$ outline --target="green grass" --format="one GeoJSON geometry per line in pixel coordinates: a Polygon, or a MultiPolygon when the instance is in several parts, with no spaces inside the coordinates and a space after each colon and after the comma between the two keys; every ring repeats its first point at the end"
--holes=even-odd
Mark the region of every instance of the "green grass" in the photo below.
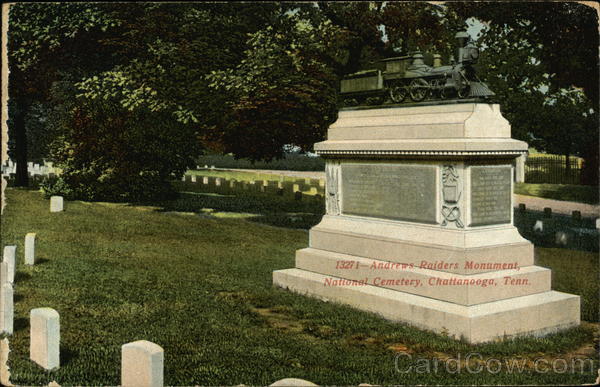
{"type": "MultiPolygon", "coordinates": [[[[566,357],[593,341],[593,330],[586,326],[542,338],[522,338],[473,346],[450,338],[387,321],[372,314],[302,296],[272,287],[271,271],[294,266],[294,251],[309,244],[306,230],[273,225],[294,213],[322,214],[322,203],[287,201],[275,196],[224,196],[190,193],[177,201],[150,206],[133,206],[105,203],[66,202],[64,213],[48,213],[49,203],[39,192],[7,189],[7,207],[2,218],[2,244],[18,244],[18,262],[15,290],[15,333],[10,338],[9,365],[13,384],[34,385],[56,380],[61,385],[117,385],[119,381],[121,344],[142,339],[157,343],[165,349],[165,385],[266,385],[285,377],[298,377],[322,384],[568,384],[592,383],[596,370],[579,373],[535,373],[531,367],[520,373],[452,373],[442,367],[429,373],[397,372],[395,362],[397,351],[408,351],[413,358],[399,357],[398,366],[402,371],[419,359],[454,358],[475,352],[487,357],[527,359],[566,357]],[[58,310],[61,320],[61,369],[48,374],[29,361],[29,310],[46,306],[58,310]],[[36,252],[38,263],[33,267],[23,266],[23,238],[27,232],[37,232],[36,252]],[[232,217],[218,217],[211,214],[227,214],[232,217]],[[251,219],[238,214],[253,214],[251,219]],[[262,223],[248,221],[263,219],[262,223]]],[[[538,250],[539,262],[557,266],[555,289],[566,285],[592,303],[598,303],[597,292],[587,291],[595,275],[590,254],[565,250],[563,259],[572,265],[562,264],[551,250],[538,250]],[[586,263],[574,266],[575,259],[586,263]]],[[[302,220],[307,227],[316,220],[302,220]]]]}
{"type": "Polygon", "coordinates": [[[592,186],[565,184],[540,184],[516,183],[514,192],[518,194],[558,200],[578,202],[592,204],[598,204],[598,186],[592,186]]]}
{"type": "Polygon", "coordinates": [[[598,265],[598,254],[581,251],[561,249],[557,248],[536,248],[535,265],[551,268],[552,272],[552,286],[554,290],[580,295],[581,297],[582,319],[589,321],[598,321],[599,315],[599,309],[598,296],[600,293],[600,283],[597,278],[600,278],[600,269],[598,265]]]}

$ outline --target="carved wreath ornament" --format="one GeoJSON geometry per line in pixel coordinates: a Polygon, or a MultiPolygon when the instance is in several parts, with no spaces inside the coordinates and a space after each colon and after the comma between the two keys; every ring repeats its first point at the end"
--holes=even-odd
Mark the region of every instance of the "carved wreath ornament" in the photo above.
{"type": "Polygon", "coordinates": [[[339,162],[330,161],[326,165],[326,210],[328,214],[335,215],[340,215],[339,192],[338,188],[339,180],[339,174],[340,166],[339,162]]]}
{"type": "Polygon", "coordinates": [[[461,220],[461,213],[458,204],[461,194],[458,183],[459,177],[458,173],[453,165],[444,165],[442,171],[442,179],[443,187],[442,191],[443,195],[443,204],[441,212],[444,219],[441,226],[447,226],[449,222],[454,222],[457,228],[464,228],[464,225],[461,220]]]}

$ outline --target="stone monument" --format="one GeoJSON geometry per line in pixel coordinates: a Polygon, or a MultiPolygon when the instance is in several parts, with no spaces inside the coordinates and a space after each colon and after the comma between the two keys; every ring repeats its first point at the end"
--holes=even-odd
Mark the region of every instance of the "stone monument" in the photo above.
{"type": "Polygon", "coordinates": [[[515,159],[527,152],[527,143],[511,139],[510,126],[496,104],[464,102],[432,105],[347,108],[340,111],[338,120],[329,128],[327,141],[315,144],[315,151],[326,159],[326,213],[321,222],[310,230],[309,247],[296,251],[296,268],[273,271],[274,285],[296,292],[353,306],[387,318],[476,343],[524,334],[541,335],[580,324],[580,297],[551,290],[551,270],[534,265],[533,245],[519,234],[513,223],[513,179],[515,159]]]}

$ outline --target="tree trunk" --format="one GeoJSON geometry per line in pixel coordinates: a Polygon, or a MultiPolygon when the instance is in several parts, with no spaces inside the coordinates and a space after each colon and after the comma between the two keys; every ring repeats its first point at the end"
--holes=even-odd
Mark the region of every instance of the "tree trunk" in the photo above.
{"type": "Polygon", "coordinates": [[[27,187],[29,184],[27,159],[27,137],[25,123],[25,117],[29,108],[29,104],[19,100],[13,122],[14,127],[12,131],[15,137],[15,156],[17,165],[16,168],[16,173],[15,186],[27,187]]]}
{"type": "Polygon", "coordinates": [[[584,150],[583,156],[584,160],[581,173],[581,184],[588,185],[598,185],[599,181],[599,150],[597,136],[595,141],[591,142],[584,150]]]}

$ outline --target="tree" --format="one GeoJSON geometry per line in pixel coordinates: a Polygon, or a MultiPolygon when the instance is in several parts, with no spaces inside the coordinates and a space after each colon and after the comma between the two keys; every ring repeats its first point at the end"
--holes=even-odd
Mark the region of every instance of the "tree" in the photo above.
{"type": "MultiPolygon", "coordinates": [[[[137,184],[146,184],[151,175],[157,185],[166,185],[169,176],[176,177],[188,166],[193,166],[193,153],[210,148],[260,160],[281,156],[282,145],[293,144],[306,149],[323,138],[326,129],[336,116],[336,91],[339,78],[391,53],[404,44],[395,38],[387,43],[382,40],[386,24],[394,37],[402,22],[409,36],[405,41],[443,47],[449,23],[423,36],[422,32],[433,20],[443,20],[444,7],[430,5],[402,8],[402,21],[392,11],[399,6],[382,2],[363,3],[295,3],[243,4],[124,3],[65,6],[52,5],[50,13],[41,5],[29,8],[23,3],[13,14],[12,63],[20,67],[12,81],[14,95],[27,95],[30,99],[18,105],[27,118],[34,103],[47,103],[48,125],[57,141],[52,142],[52,154],[65,170],[64,179],[84,198],[105,198],[110,190],[118,198],[141,197],[137,184]],[[152,171],[124,156],[126,152],[145,158],[149,157],[137,145],[152,149],[155,145],[150,139],[165,142],[170,138],[175,145],[186,141],[189,146],[177,149],[166,143],[163,149],[174,149],[173,159],[148,162],[152,171]],[[159,136],[152,127],[146,131],[153,135],[135,143],[143,131],[139,124],[159,124],[171,137],[159,136]],[[45,82],[25,79],[38,72],[45,74],[45,82]],[[108,191],[95,184],[95,178],[113,187],[108,191]],[[40,86],[41,93],[25,92],[28,88],[40,86]],[[97,192],[84,192],[84,182],[97,192]],[[121,168],[116,162],[127,162],[130,168],[121,168]],[[94,130],[105,138],[92,139],[94,130]],[[168,163],[172,169],[160,167],[160,163],[168,163]]],[[[16,148],[23,153],[25,141],[18,141],[16,148]]],[[[15,130],[25,136],[25,130],[15,130]]],[[[14,114],[15,124],[20,116],[14,114]]]]}
{"type": "MultiPolygon", "coordinates": [[[[28,98],[18,105],[23,114],[13,116],[14,122],[26,115],[31,106],[39,101],[51,104],[48,126],[52,128],[56,139],[51,145],[52,155],[64,172],[61,177],[75,196],[86,199],[135,200],[168,194],[169,180],[180,175],[194,164],[193,157],[199,153],[202,135],[222,119],[222,101],[217,94],[210,94],[204,76],[207,71],[236,65],[242,53],[248,32],[260,27],[279,11],[280,6],[249,4],[238,7],[205,4],[103,4],[92,8],[52,5],[49,13],[43,6],[28,7],[20,4],[12,14],[12,67],[17,68],[12,78],[11,98],[24,95],[28,98]],[[48,69],[46,82],[41,84],[37,80],[26,78],[42,69],[48,69]],[[41,86],[31,93],[32,85],[41,86]],[[78,12],[87,13],[85,17],[77,16],[78,12]],[[246,13],[235,15],[242,8],[246,13]]],[[[21,165],[26,167],[27,151],[23,152],[26,141],[18,141],[15,147],[23,157],[21,165]]],[[[22,124],[13,126],[17,134],[26,135],[22,124]]]]}
{"type": "Polygon", "coordinates": [[[31,112],[32,107],[47,100],[52,83],[57,80],[66,72],[72,69],[92,69],[104,66],[111,58],[102,49],[97,40],[99,34],[107,32],[118,25],[109,12],[99,4],[67,4],[17,3],[10,6],[9,14],[8,53],[10,75],[9,80],[9,92],[11,104],[11,113],[9,121],[9,135],[13,141],[12,154],[17,162],[16,185],[26,186],[28,182],[27,165],[28,157],[26,119],[31,112]]]}
{"type": "Polygon", "coordinates": [[[336,98],[337,78],[328,64],[333,60],[327,54],[326,42],[340,31],[326,22],[315,28],[305,20],[293,17],[281,20],[279,27],[270,26],[250,36],[244,58],[235,69],[211,73],[207,78],[211,81],[211,86],[226,95],[230,109],[229,122],[225,127],[220,140],[225,146],[224,151],[233,153],[239,157],[248,157],[252,159],[282,157],[284,145],[293,144],[307,151],[316,142],[322,139],[328,126],[337,118],[336,98]]]}
{"type": "Polygon", "coordinates": [[[331,2],[301,3],[293,5],[298,9],[298,16],[310,21],[315,26],[327,20],[343,32],[337,37],[338,61],[332,65],[339,77],[367,68],[372,68],[375,61],[400,54],[407,55],[416,50],[426,51],[435,50],[447,58],[454,47],[454,35],[459,28],[464,28],[464,21],[458,19],[456,14],[443,5],[424,2],[331,2]]]}
{"type": "Polygon", "coordinates": [[[481,72],[497,95],[496,100],[502,105],[504,113],[513,125],[515,137],[532,143],[541,150],[581,155],[586,160],[582,183],[598,184],[598,139],[597,132],[598,110],[598,18],[594,9],[574,2],[528,2],[506,3],[477,2],[473,3],[450,3],[449,7],[463,18],[474,17],[485,23],[485,27],[478,41],[484,48],[479,67],[481,72]]]}

